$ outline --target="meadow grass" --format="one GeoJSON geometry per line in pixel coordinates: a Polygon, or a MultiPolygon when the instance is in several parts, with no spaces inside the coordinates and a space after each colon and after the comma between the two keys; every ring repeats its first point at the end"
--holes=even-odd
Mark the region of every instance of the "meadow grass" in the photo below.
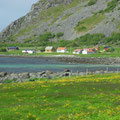
{"type": "Polygon", "coordinates": [[[120,74],[118,73],[119,74],[114,74],[94,75],[90,75],[79,77],[81,76],[71,77],[61,78],[52,80],[31,82],[17,83],[1,84],[0,87],[0,119],[3,120],[119,120],[120,118],[120,74]]]}
{"type": "Polygon", "coordinates": [[[74,29],[79,33],[83,33],[88,31],[92,29],[99,23],[105,19],[105,16],[102,14],[97,14],[99,15],[94,15],[84,19],[79,22],[78,23],[74,29]]]}
{"type": "Polygon", "coordinates": [[[69,13],[65,15],[64,15],[62,19],[63,20],[65,20],[73,14],[74,13],[69,13]]]}

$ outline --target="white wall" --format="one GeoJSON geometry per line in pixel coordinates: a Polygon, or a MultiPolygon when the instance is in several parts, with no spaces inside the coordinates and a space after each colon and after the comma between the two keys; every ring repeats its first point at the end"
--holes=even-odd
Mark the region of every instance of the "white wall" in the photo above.
{"type": "Polygon", "coordinates": [[[85,51],[82,51],[82,54],[88,54],[87,51],[83,50],[85,51]]]}
{"type": "Polygon", "coordinates": [[[67,50],[57,50],[57,53],[63,53],[67,52],[67,50]]]}

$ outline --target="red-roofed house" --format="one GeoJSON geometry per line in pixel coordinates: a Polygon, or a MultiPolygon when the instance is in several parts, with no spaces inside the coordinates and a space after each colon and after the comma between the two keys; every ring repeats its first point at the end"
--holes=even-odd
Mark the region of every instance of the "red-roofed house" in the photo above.
{"type": "Polygon", "coordinates": [[[96,52],[94,50],[90,49],[83,49],[82,54],[94,54],[96,52]]]}
{"type": "Polygon", "coordinates": [[[67,51],[66,47],[58,47],[57,49],[57,53],[66,53],[67,51]]]}
{"type": "Polygon", "coordinates": [[[96,51],[100,50],[99,49],[99,48],[100,47],[96,46],[92,48],[96,51]]]}
{"type": "Polygon", "coordinates": [[[82,54],[83,49],[77,49],[73,51],[73,54],[82,54]]]}

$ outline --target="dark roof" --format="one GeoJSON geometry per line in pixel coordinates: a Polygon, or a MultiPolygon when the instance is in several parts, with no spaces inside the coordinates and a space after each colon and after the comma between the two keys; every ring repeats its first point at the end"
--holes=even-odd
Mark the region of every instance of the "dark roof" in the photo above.
{"type": "Polygon", "coordinates": [[[44,49],[48,50],[52,50],[54,48],[52,46],[48,46],[44,49]]]}
{"type": "Polygon", "coordinates": [[[18,49],[18,47],[8,47],[8,49],[18,49]]]}
{"type": "Polygon", "coordinates": [[[109,48],[111,46],[106,46],[103,48],[109,48]]]}

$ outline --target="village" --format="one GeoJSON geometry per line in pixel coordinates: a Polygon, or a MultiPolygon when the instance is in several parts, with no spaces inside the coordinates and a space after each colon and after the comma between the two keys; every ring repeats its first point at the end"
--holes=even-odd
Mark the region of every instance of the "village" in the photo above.
{"type": "MultiPolygon", "coordinates": [[[[42,53],[64,53],[62,54],[71,52],[73,54],[81,54],[85,55],[90,54],[94,54],[100,52],[104,52],[108,50],[109,49],[110,49],[112,48],[108,46],[104,46],[102,50],[100,51],[98,46],[95,46],[91,48],[83,48],[81,49],[79,48],[71,50],[72,51],[69,50],[65,47],[60,47],[56,48],[52,46],[48,46],[43,49],[38,49],[40,50],[36,49],[38,50],[34,49],[22,49],[21,52],[23,54],[27,54],[42,53]]],[[[17,51],[19,50],[19,47],[8,47],[8,49],[7,47],[8,51],[14,51],[12,52],[17,51]]]]}

